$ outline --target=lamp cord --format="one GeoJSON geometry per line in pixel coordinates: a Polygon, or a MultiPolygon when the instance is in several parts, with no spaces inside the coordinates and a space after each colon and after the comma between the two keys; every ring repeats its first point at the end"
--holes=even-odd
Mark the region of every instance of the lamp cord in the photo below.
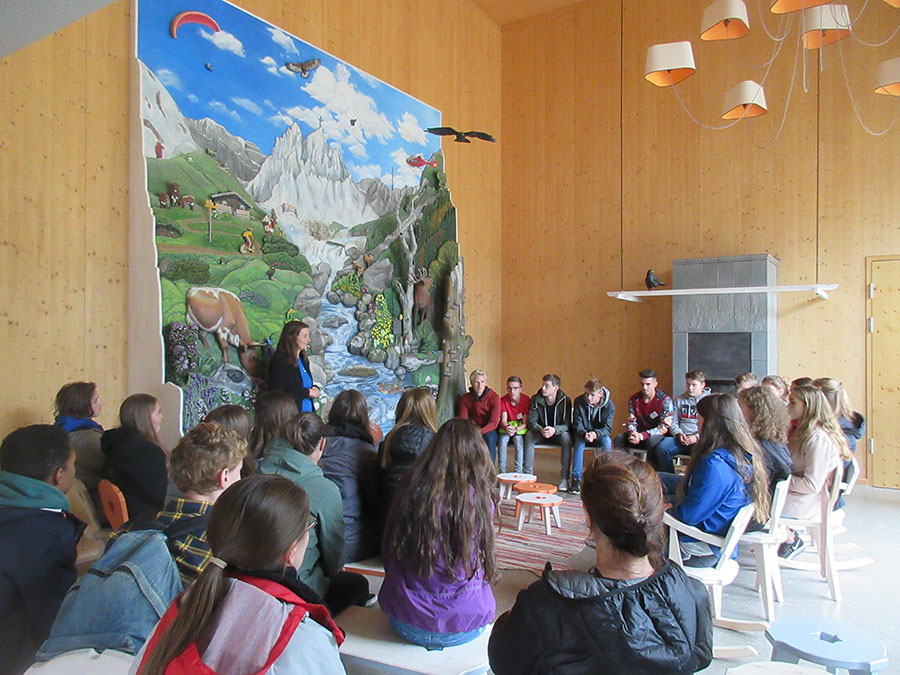
{"type": "Polygon", "coordinates": [[[899,101],[893,118],[886,128],[880,131],[874,131],[863,121],[854,95],[851,88],[845,62],[842,41],[838,41],[839,51],[842,73],[849,98],[856,117],[860,125],[868,134],[876,137],[886,135],[893,127],[900,116],[900,103],[899,101]]]}
{"type": "MultiPolygon", "coordinates": [[[[779,138],[784,128],[791,100],[794,87],[801,48],[801,42],[798,40],[795,52],[795,57],[788,91],[783,108],[782,118],[778,129],[773,137],[767,143],[760,145],[754,138],[753,143],[757,149],[767,149],[773,145],[779,138]]],[[[804,87],[806,86],[805,61],[804,63],[804,87]]]]}
{"type": "MultiPolygon", "coordinates": [[[[787,36],[790,31],[790,25],[786,28],[784,33],[781,37],[777,37],[771,33],[765,21],[760,2],[760,0],[757,0],[756,3],[760,19],[760,22],[764,30],[769,38],[777,42],[783,41],[787,36]]],[[[780,27],[784,16],[783,14],[780,21],[779,19],[779,29],[780,27]]]]}

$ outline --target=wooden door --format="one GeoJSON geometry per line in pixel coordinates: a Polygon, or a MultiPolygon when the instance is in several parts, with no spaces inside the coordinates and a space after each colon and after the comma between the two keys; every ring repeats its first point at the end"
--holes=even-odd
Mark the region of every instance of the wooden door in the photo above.
{"type": "Polygon", "coordinates": [[[869,364],[868,433],[872,475],[871,484],[880,487],[900,488],[900,258],[870,258],[869,263],[869,317],[868,338],[869,364]]]}

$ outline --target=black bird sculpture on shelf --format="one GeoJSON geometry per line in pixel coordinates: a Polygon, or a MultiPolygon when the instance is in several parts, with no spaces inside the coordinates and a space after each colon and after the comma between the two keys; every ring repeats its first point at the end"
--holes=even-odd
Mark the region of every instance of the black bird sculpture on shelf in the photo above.
{"type": "Polygon", "coordinates": [[[494,137],[487,133],[479,131],[471,131],[461,132],[449,127],[426,128],[426,132],[437,135],[446,136],[455,136],[455,142],[466,143],[470,143],[469,138],[475,138],[490,142],[497,142],[494,137]]]}
{"type": "Polygon", "coordinates": [[[666,285],[661,281],[652,269],[648,269],[645,278],[645,284],[648,290],[652,290],[657,287],[666,285]]]}

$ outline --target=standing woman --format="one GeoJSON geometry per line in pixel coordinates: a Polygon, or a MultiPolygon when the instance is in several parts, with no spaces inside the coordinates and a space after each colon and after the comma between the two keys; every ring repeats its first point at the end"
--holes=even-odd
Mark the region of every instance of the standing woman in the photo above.
{"type": "Polygon", "coordinates": [[[314,385],[306,352],[311,340],[308,324],[298,321],[289,321],[284,326],[277,347],[270,362],[266,385],[269,391],[283,391],[292,396],[297,406],[299,412],[310,412],[314,411],[313,400],[319,398],[321,393],[318,387],[314,385]]]}
{"type": "MultiPolygon", "coordinates": [[[[756,521],[764,524],[768,519],[770,502],[767,477],[759,446],[751,435],[735,397],[727,394],[713,394],[698,400],[697,409],[699,418],[700,440],[695,444],[684,478],[678,488],[679,503],[672,511],[672,515],[687,524],[714,535],[725,535],[738,511],[749,503],[753,502],[756,521]]],[[[703,542],[681,540],[681,546],[684,565],[699,567],[712,567],[718,562],[719,550],[703,542]]]]}
{"type": "MultiPolygon", "coordinates": [[[[845,437],[826,397],[819,388],[811,384],[794,387],[789,396],[788,413],[797,426],[789,441],[789,448],[793,462],[791,483],[783,512],[785,516],[796,518],[818,518],[820,513],[822,493],[830,487],[829,478],[835,469],[841,466],[841,460],[850,458],[851,454],[845,437]]],[[[779,546],[778,555],[783,558],[792,558],[805,548],[805,544],[795,531],[788,529],[788,539],[779,546]]]]}
{"type": "Polygon", "coordinates": [[[96,487],[102,477],[104,457],[101,447],[102,428],[94,419],[102,410],[102,401],[95,382],[70,382],[62,387],[56,395],[55,404],[55,423],[68,433],[71,445],[76,455],[75,461],[76,477],[84,483],[99,514],[103,513],[96,487]]]}
{"type": "Polygon", "coordinates": [[[378,448],[378,464],[379,520],[379,531],[383,533],[389,509],[392,503],[396,487],[401,478],[432,439],[437,430],[437,415],[435,399],[428,387],[414,387],[404,391],[398,403],[395,414],[395,425],[378,448]]]}
{"type": "Polygon", "coordinates": [[[380,532],[377,526],[379,506],[377,476],[377,456],[370,432],[367,404],[364,395],[355,389],[341,391],[332,404],[326,429],[327,442],[319,465],[325,476],[336,484],[340,490],[343,506],[345,553],[347,562],[353,562],[377,555],[380,532]]]}
{"type": "Polygon", "coordinates": [[[162,448],[158,435],[163,414],[156,398],[148,394],[141,393],[131,395],[124,400],[119,409],[120,427],[104,432],[101,445],[105,458],[102,475],[123,491],[130,520],[149,512],[156,513],[162,510],[165,504],[168,483],[167,476],[166,455],[162,448]]]}
{"type": "Polygon", "coordinates": [[[442,426],[429,445],[417,458],[408,477],[397,489],[382,547],[385,575],[379,595],[379,603],[400,638],[436,650],[474,640],[494,618],[495,602],[489,585],[496,577],[493,518],[495,503],[493,466],[481,433],[469,420],[451,419],[442,426]]]}
{"type": "Polygon", "coordinates": [[[249,673],[345,673],[337,649],[345,637],[313,592],[299,580],[296,571],[302,562],[314,521],[310,518],[308,498],[304,490],[282,476],[256,475],[237,483],[223,492],[211,510],[206,532],[213,555],[196,582],[173,602],[146,643],[143,653],[138,655],[138,673],[150,675],[165,673],[218,673],[222,675],[242,675],[249,673]]]}
{"type": "Polygon", "coordinates": [[[786,407],[776,393],[767,385],[749,387],[740,391],[738,395],[739,405],[751,432],[761,447],[768,478],[770,495],[773,494],[776,483],[789,477],[792,465],[791,457],[787,445],[787,436],[790,420],[786,407]]]}

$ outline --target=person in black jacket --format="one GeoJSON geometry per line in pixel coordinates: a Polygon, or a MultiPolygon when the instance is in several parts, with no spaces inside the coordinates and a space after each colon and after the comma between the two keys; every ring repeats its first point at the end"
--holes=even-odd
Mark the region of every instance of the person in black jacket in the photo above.
{"type": "Polygon", "coordinates": [[[85,525],[69,512],[70,506],[65,494],[75,478],[75,454],[70,445],[68,435],[61,427],[46,425],[33,425],[11,432],[0,445],[0,672],[18,675],[30,666],[38,649],[46,638],[66,593],[76,579],[77,544],[85,525]]]}
{"type": "Polygon", "coordinates": [[[692,673],[705,667],[711,662],[713,628],[707,591],[701,583],[690,578],[677,566],[661,558],[665,538],[662,531],[663,497],[659,481],[652,467],[621,451],[602,454],[585,473],[581,496],[589,521],[591,535],[596,545],[596,566],[588,572],[572,571],[554,572],[548,562],[542,578],[520,593],[513,608],[497,619],[488,645],[491,670],[498,675],[515,674],[645,673],[660,674],[692,673]]]}
{"type": "Polygon", "coordinates": [[[164,508],[168,484],[166,455],[161,446],[158,435],[163,414],[156,398],[148,394],[133,394],[125,399],[119,409],[120,427],[106,431],[101,439],[101,448],[105,456],[102,475],[120,489],[125,497],[129,520],[151,512],[154,514],[164,508]]]}
{"type": "Polygon", "coordinates": [[[300,321],[288,321],[284,326],[276,349],[269,364],[268,375],[265,384],[269,391],[283,391],[292,396],[297,406],[299,412],[314,412],[312,400],[321,397],[321,391],[313,382],[306,352],[311,340],[308,325],[300,321]]]}
{"type": "Polygon", "coordinates": [[[396,487],[401,478],[412,465],[416,458],[433,438],[437,430],[437,415],[435,399],[430,389],[425,387],[414,387],[404,391],[398,403],[395,414],[395,425],[379,446],[377,459],[378,467],[379,517],[379,531],[383,534],[396,487]]]}
{"type": "Polygon", "coordinates": [[[586,382],[583,395],[576,397],[573,406],[573,418],[572,431],[574,442],[574,448],[571,477],[568,488],[570,494],[579,494],[583,462],[583,453],[586,446],[597,448],[593,451],[595,457],[602,451],[609,451],[612,446],[612,429],[615,411],[615,406],[611,399],[609,390],[595,377],[586,382]]]}
{"type": "Polygon", "coordinates": [[[343,502],[344,536],[346,562],[353,562],[376,555],[378,551],[380,533],[377,528],[378,508],[377,455],[369,429],[367,405],[365,398],[358,390],[343,390],[335,399],[330,411],[326,432],[327,440],[323,454],[318,464],[325,476],[338,486],[343,502]]]}

